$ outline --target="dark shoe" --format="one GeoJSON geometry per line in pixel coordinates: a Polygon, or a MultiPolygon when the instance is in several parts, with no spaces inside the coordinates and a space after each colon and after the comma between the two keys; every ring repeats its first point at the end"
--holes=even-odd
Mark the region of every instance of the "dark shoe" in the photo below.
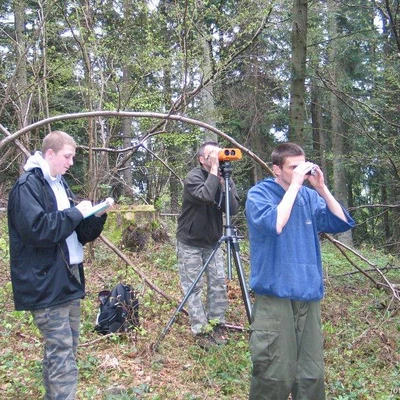
{"type": "Polygon", "coordinates": [[[218,344],[212,335],[208,333],[201,333],[195,335],[195,341],[202,349],[207,350],[211,349],[213,347],[218,345],[218,344]]]}
{"type": "Polygon", "coordinates": [[[227,344],[229,338],[228,329],[222,324],[218,324],[213,330],[212,335],[214,339],[219,345],[223,345],[227,344]]]}

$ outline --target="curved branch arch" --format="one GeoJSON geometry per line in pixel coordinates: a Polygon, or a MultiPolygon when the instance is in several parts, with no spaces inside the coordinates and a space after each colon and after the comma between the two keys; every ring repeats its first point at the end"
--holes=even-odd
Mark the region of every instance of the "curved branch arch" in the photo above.
{"type": "Polygon", "coordinates": [[[183,122],[188,124],[195,125],[208,130],[227,140],[234,146],[240,149],[244,153],[261,165],[264,169],[272,174],[272,172],[268,165],[249,149],[239,143],[222,131],[210,125],[198,120],[178,115],[158,113],[148,112],[111,111],[95,111],[91,112],[88,112],[65,114],[47,118],[29,125],[20,129],[11,135],[3,126],[0,126],[1,131],[7,135],[0,142],[0,153],[5,146],[12,142],[17,140],[20,136],[32,130],[57,121],[65,120],[86,118],[107,117],[132,118],[152,118],[177,121],[183,122]]]}

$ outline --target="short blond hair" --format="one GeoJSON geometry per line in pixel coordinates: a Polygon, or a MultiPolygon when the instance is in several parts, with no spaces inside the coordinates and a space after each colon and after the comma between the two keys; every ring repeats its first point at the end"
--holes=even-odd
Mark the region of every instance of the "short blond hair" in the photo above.
{"type": "Polygon", "coordinates": [[[42,152],[43,156],[49,149],[53,149],[54,153],[58,153],[66,144],[71,146],[76,147],[76,143],[72,136],[63,131],[53,131],[48,134],[44,137],[42,144],[42,152]]]}

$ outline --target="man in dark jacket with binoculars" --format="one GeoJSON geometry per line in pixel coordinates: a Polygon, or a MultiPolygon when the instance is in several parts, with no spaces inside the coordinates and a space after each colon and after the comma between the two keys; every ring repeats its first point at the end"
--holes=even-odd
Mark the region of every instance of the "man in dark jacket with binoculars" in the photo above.
{"type": "MultiPolygon", "coordinates": [[[[217,142],[206,142],[201,145],[197,153],[197,157],[200,165],[189,172],[185,180],[182,210],[178,220],[177,239],[177,249],[178,263],[182,289],[185,294],[187,293],[213,251],[223,232],[223,214],[225,210],[225,192],[224,179],[220,176],[219,159],[220,149],[217,142]]],[[[207,279],[207,295],[206,306],[203,305],[202,298],[203,278],[200,279],[188,299],[188,307],[191,324],[191,329],[199,345],[204,348],[214,345],[224,343],[224,333],[225,315],[228,304],[223,255],[222,251],[219,247],[210,261],[205,271],[207,279]]],[[[232,215],[237,213],[239,208],[239,200],[234,182],[230,178],[229,185],[229,195],[230,211],[232,215]]]]}

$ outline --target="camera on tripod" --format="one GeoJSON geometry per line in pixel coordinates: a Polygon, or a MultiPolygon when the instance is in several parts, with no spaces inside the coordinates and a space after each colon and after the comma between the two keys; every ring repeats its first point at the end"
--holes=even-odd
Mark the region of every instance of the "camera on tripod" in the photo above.
{"type": "Polygon", "coordinates": [[[219,150],[218,154],[218,158],[220,162],[229,161],[234,161],[238,160],[242,158],[242,153],[240,149],[234,148],[227,148],[219,150]]]}

